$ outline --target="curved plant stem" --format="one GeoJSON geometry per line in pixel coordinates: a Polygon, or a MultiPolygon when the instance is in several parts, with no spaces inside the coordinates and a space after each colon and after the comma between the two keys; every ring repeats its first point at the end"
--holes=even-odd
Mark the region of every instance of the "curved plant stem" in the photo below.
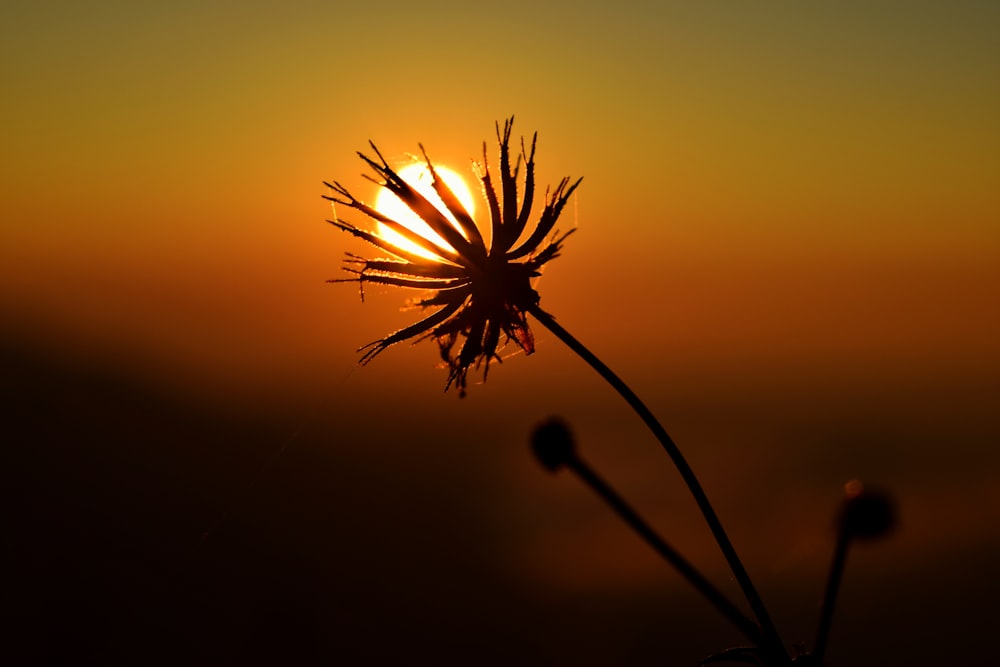
{"type": "Polygon", "coordinates": [[[553,317],[536,305],[527,311],[585,361],[618,392],[648,427],[669,456],[688,487],[704,517],[746,598],[760,626],[766,645],[761,647],[783,662],[790,664],[790,660],[773,623],[757,591],[722,526],[708,498],[692,470],[676,444],[653,414],[625,382],[587,348],[555,321],[553,317]]]}
{"type": "Polygon", "coordinates": [[[825,653],[835,605],[846,560],[851,536],[847,531],[841,531],[837,541],[832,565],[830,570],[822,604],[820,618],[813,652],[817,659],[821,663],[825,653]]]}
{"type": "Polygon", "coordinates": [[[690,583],[721,613],[750,640],[760,645],[762,637],[758,625],[737,608],[676,550],[653,530],[618,493],[585,462],[574,454],[564,464],[572,471],[613,509],[626,524],[630,527],[670,564],[690,583]]]}

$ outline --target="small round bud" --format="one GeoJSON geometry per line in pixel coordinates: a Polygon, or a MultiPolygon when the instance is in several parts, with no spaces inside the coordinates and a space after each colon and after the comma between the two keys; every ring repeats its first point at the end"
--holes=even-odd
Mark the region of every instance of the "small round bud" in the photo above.
{"type": "Polygon", "coordinates": [[[845,485],[845,499],[838,517],[838,527],[846,535],[852,538],[875,539],[885,536],[892,531],[896,523],[896,514],[894,504],[888,494],[880,491],[866,489],[859,480],[853,480],[845,485]]]}
{"type": "Polygon", "coordinates": [[[550,472],[554,472],[574,458],[575,446],[572,434],[563,420],[553,417],[539,424],[533,432],[531,441],[533,450],[540,463],[550,472]]]}

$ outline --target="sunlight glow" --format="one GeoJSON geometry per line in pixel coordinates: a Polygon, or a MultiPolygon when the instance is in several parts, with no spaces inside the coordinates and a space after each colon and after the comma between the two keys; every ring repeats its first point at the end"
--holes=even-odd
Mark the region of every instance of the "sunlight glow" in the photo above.
{"type": "MultiPolygon", "coordinates": [[[[385,188],[380,188],[374,207],[382,214],[402,224],[437,245],[447,248],[448,244],[413,212],[405,203],[385,188]]],[[[432,203],[461,231],[459,226],[433,189],[430,171],[424,163],[415,163],[397,170],[399,176],[432,203]]],[[[452,169],[434,164],[435,170],[439,176],[451,189],[470,215],[474,217],[475,209],[474,196],[462,176],[452,169]]],[[[433,259],[435,255],[403,238],[400,234],[380,223],[376,226],[378,235],[403,249],[425,257],[433,259]]]]}

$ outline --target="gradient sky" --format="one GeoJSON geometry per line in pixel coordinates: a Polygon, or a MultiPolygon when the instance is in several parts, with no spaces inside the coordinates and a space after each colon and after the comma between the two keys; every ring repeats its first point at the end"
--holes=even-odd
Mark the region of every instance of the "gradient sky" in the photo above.
{"type": "MultiPolygon", "coordinates": [[[[496,120],[516,113],[520,132],[540,131],[540,180],[582,175],[585,183],[566,219],[581,230],[546,282],[545,306],[571,320],[589,340],[617,345],[626,326],[644,349],[655,338],[707,358],[739,341],[755,357],[791,346],[805,354],[851,348],[850,353],[924,357],[928,349],[981,359],[997,329],[996,309],[985,308],[997,285],[1000,154],[997,13],[993,3],[856,3],[834,7],[719,2],[579,4],[572,14],[516,2],[503,8],[432,2],[337,7],[337,3],[96,3],[18,3],[4,23],[3,300],[19,320],[169,357],[168,362],[260,372],[275,345],[292,346],[316,363],[381,333],[379,306],[342,318],[350,290],[324,287],[348,241],[323,224],[322,179],[338,179],[365,194],[355,151],[374,138],[392,160],[405,160],[422,141],[435,159],[465,170],[496,120]]],[[[281,373],[300,361],[289,358],[266,370],[281,373]]]]}
{"type": "MultiPolygon", "coordinates": [[[[616,368],[689,442],[709,448],[696,464],[726,458],[736,467],[763,468],[767,479],[823,479],[814,491],[790,484],[777,494],[814,493],[821,509],[840,479],[868,471],[913,486],[938,478],[942,491],[917,502],[933,509],[960,480],[990,499],[953,532],[973,544],[976,520],[998,521],[994,444],[1000,349],[1000,5],[994,2],[626,2],[577,2],[571,12],[538,2],[168,2],[8,2],[2,23],[0,313],[6,332],[212,400],[308,409],[381,410],[459,429],[497,421],[508,424],[490,437],[514,437],[543,415],[560,411],[587,428],[593,441],[647,437],[584,366],[541,331],[537,357],[510,359],[465,401],[439,393],[444,380],[432,345],[390,350],[373,365],[355,370],[356,348],[412,320],[391,289],[360,304],[353,286],[332,286],[343,252],[363,249],[329,225],[322,180],[339,180],[364,199],[375,198],[355,152],[374,139],[391,162],[403,164],[422,142],[434,160],[465,171],[498,120],[516,114],[515,133],[539,132],[538,175],[542,183],[585,177],[562,222],[579,229],[541,281],[542,305],[616,368]],[[941,465],[931,443],[950,435],[955,458],[941,465]]],[[[645,460],[605,442],[601,457],[644,494],[658,484],[640,473],[645,460]]],[[[754,485],[729,468],[706,473],[715,486],[746,490],[754,485]]],[[[541,545],[520,555],[536,564],[558,547],[541,545]]],[[[513,489],[533,484],[507,470],[513,489]]],[[[938,537],[926,531],[913,544],[928,545],[938,537]]]]}

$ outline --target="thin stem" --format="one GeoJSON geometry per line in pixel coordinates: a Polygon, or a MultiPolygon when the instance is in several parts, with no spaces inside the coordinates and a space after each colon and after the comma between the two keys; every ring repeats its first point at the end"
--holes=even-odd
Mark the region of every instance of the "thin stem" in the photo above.
{"type": "Polygon", "coordinates": [[[651,547],[665,559],[735,626],[752,641],[759,645],[761,641],[761,633],[759,628],[754,622],[738,609],[693,566],[654,531],[617,492],[608,485],[593,469],[577,456],[573,455],[564,464],[574,472],[619,515],[621,519],[640,535],[651,547]]]}
{"type": "Polygon", "coordinates": [[[670,457],[687,486],[704,517],[730,568],[760,625],[767,645],[761,647],[786,663],[790,662],[787,652],[767,611],[747,572],[738,556],[700,483],[676,444],[653,414],[624,381],[540,307],[536,305],[528,310],[532,315],[586,362],[619,393],[647,426],[670,457]]]}
{"type": "Polygon", "coordinates": [[[822,662],[825,652],[833,615],[836,600],[846,561],[851,536],[848,531],[842,530],[838,537],[833,560],[829,574],[823,600],[813,654],[817,657],[818,664],[822,662]]]}

